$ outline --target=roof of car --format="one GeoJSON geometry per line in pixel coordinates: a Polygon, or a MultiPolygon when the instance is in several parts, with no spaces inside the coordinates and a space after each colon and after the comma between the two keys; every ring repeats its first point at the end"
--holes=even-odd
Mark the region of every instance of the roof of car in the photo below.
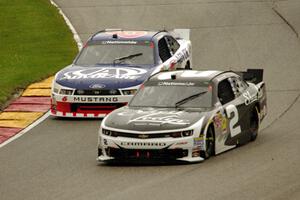
{"type": "Polygon", "coordinates": [[[160,33],[165,33],[168,31],[143,31],[135,30],[137,31],[132,31],[117,29],[108,29],[97,32],[89,39],[94,41],[101,40],[99,41],[108,40],[131,40],[138,41],[153,40],[151,39],[160,33]]]}
{"type": "Polygon", "coordinates": [[[214,78],[221,74],[226,73],[223,71],[217,71],[209,70],[205,71],[187,70],[179,70],[175,71],[161,72],[154,75],[150,78],[150,80],[157,81],[172,81],[170,80],[179,81],[187,81],[206,82],[210,81],[214,78]]]}

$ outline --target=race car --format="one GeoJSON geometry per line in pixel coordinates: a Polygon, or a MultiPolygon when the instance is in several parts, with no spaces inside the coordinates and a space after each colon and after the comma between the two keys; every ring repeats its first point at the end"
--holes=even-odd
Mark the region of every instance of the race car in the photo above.
{"type": "Polygon", "coordinates": [[[250,69],[245,72],[221,71],[205,71],[183,70],[159,73],[152,76],[143,84],[127,106],[117,109],[104,118],[99,129],[98,146],[98,155],[97,160],[106,162],[115,161],[169,161],[200,162],[212,156],[223,152],[256,139],[261,122],[267,114],[266,84],[262,81],[264,71],[260,69],[250,69]]]}
{"type": "Polygon", "coordinates": [[[173,70],[177,68],[191,69],[191,44],[188,30],[182,29],[175,30],[171,32],[165,31],[124,31],[120,29],[107,29],[98,32],[91,36],[71,65],[63,69],[57,73],[52,85],[51,106],[51,115],[61,117],[103,117],[114,109],[121,107],[127,104],[142,83],[151,75],[160,71],[173,70]]]}

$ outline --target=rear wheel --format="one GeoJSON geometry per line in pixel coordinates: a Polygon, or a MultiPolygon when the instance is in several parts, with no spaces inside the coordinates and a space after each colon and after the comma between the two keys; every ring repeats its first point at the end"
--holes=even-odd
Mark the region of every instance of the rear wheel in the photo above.
{"type": "Polygon", "coordinates": [[[191,69],[190,64],[190,62],[188,60],[185,66],[185,69],[189,69],[187,70],[191,69]]]}
{"type": "Polygon", "coordinates": [[[208,159],[215,154],[215,142],[214,131],[212,127],[213,126],[209,126],[209,127],[207,131],[205,143],[206,144],[205,147],[205,151],[202,150],[200,153],[200,156],[203,158],[208,159]]]}
{"type": "Polygon", "coordinates": [[[259,124],[259,115],[257,107],[255,107],[255,108],[252,112],[250,119],[250,127],[251,139],[250,137],[251,141],[257,140],[256,139],[258,134],[259,124]]]}

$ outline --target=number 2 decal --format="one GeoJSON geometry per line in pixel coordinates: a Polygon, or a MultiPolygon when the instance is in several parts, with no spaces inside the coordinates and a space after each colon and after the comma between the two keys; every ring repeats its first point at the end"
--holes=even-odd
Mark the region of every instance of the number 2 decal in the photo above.
{"type": "Polygon", "coordinates": [[[233,137],[237,135],[241,132],[241,129],[239,125],[235,127],[233,127],[237,124],[239,116],[238,115],[238,111],[236,107],[237,106],[231,105],[229,105],[225,108],[226,112],[226,113],[230,121],[229,123],[230,133],[231,137],[233,137]],[[231,117],[231,116],[233,112],[233,117],[231,117]]]}

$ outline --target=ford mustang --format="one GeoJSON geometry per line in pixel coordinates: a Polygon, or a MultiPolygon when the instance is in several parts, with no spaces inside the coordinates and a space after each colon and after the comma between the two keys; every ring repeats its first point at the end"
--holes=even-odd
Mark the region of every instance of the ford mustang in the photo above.
{"type": "Polygon", "coordinates": [[[174,30],[173,32],[161,31],[127,31],[111,29],[100,31],[91,36],[78,55],[72,64],[63,69],[57,73],[52,85],[51,112],[52,116],[65,117],[103,117],[114,109],[121,107],[127,104],[142,83],[151,75],[163,70],[173,70],[177,68],[191,69],[191,43],[188,39],[189,31],[182,29],[174,30]],[[182,34],[186,39],[181,38],[182,34]]]}

